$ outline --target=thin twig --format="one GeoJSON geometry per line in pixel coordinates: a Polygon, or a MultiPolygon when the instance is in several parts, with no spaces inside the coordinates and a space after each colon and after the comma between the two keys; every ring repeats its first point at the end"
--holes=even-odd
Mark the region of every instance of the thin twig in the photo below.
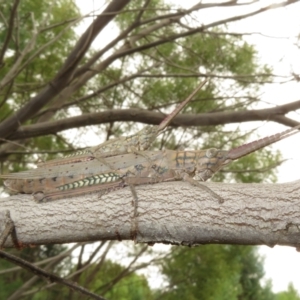
{"type": "Polygon", "coordinates": [[[52,282],[56,282],[66,286],[77,291],[94,299],[101,300],[106,300],[103,297],[91,292],[78,284],[68,280],[62,278],[52,273],[48,272],[46,272],[42,269],[22,259],[4,251],[0,250],[0,257],[15,264],[20,266],[25,269],[38,276],[41,277],[47,281],[52,282]]]}

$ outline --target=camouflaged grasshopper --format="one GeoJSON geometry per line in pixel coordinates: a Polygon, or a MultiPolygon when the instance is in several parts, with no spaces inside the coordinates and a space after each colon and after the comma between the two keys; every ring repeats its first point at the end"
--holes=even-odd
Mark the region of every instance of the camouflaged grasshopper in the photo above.
{"type": "Polygon", "coordinates": [[[99,145],[80,151],[76,152],[73,154],[65,157],[44,162],[38,164],[38,167],[42,167],[60,165],[80,162],[87,161],[91,160],[95,158],[103,163],[109,163],[105,158],[109,157],[123,154],[133,152],[143,151],[148,149],[154,141],[157,136],[168,126],[173,119],[188,103],[202,87],[206,84],[207,80],[203,80],[197,87],[184,101],[175,108],[173,112],[168,115],[158,126],[147,126],[140,131],[136,134],[126,137],[120,137],[115,139],[109,140],[99,145]]]}
{"type": "Polygon", "coordinates": [[[113,190],[122,188],[128,186],[179,180],[187,181],[194,185],[198,186],[217,197],[223,203],[223,199],[206,187],[200,184],[199,181],[205,181],[213,176],[213,174],[229,163],[246,155],[299,132],[300,125],[299,125],[282,132],[241,146],[228,151],[220,150],[213,148],[205,150],[193,151],[174,151],[170,150],[158,151],[143,151],[144,155],[137,153],[129,153],[106,158],[108,164],[98,162],[96,165],[93,160],[76,163],[72,163],[67,166],[63,165],[58,165],[45,167],[18,173],[14,173],[0,176],[5,180],[4,184],[11,192],[20,193],[34,194],[36,200],[41,202],[71,197],[93,192],[97,192],[101,195],[109,192],[113,190]]]}

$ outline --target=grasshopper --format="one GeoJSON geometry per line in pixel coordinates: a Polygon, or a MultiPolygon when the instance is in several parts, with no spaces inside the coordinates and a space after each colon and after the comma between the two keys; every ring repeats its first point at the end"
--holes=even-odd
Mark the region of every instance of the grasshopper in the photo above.
{"type": "MultiPolygon", "coordinates": [[[[127,186],[179,180],[187,181],[194,185],[204,188],[209,192],[215,194],[207,188],[199,183],[199,181],[205,181],[210,178],[219,170],[233,161],[253,152],[299,132],[300,124],[294,127],[277,134],[267,137],[258,140],[227,151],[213,148],[196,151],[175,151],[171,150],[157,151],[143,151],[144,155],[139,155],[139,153],[128,153],[111,157],[107,157],[108,164],[104,163],[93,163],[93,161],[85,161],[77,163],[69,164],[68,167],[59,165],[0,176],[5,179],[4,185],[12,192],[34,194],[36,200],[40,202],[81,195],[92,192],[98,192],[100,195],[127,186]]],[[[218,195],[219,202],[224,202],[218,195]]]]}
{"type": "MultiPolygon", "coordinates": [[[[181,103],[157,126],[147,126],[136,134],[126,137],[120,137],[115,139],[109,140],[103,143],[96,146],[85,149],[81,151],[78,151],[71,155],[61,158],[52,160],[38,164],[38,167],[42,167],[60,165],[80,162],[92,160],[95,158],[103,163],[108,163],[107,160],[103,160],[107,157],[119,155],[132,152],[144,151],[148,149],[155,139],[170,123],[173,119],[186,105],[205,84],[206,84],[207,80],[202,81],[194,91],[181,103]]],[[[143,155],[142,153],[139,154],[143,155]]]]}

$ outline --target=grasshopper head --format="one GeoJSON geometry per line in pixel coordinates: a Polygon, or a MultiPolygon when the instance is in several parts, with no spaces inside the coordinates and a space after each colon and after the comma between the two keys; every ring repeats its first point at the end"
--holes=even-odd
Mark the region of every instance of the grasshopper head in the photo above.
{"type": "Polygon", "coordinates": [[[205,181],[210,178],[219,170],[225,165],[231,162],[231,161],[232,160],[227,158],[228,151],[221,150],[213,148],[202,151],[197,160],[197,164],[194,179],[196,180],[205,181]]]}

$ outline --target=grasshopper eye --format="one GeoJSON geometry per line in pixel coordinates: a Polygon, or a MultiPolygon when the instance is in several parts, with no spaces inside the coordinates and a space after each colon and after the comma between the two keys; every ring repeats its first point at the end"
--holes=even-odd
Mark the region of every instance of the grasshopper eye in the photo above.
{"type": "Polygon", "coordinates": [[[218,152],[219,151],[215,148],[210,148],[212,149],[207,149],[206,152],[206,157],[210,158],[215,157],[217,156],[218,152]]]}

